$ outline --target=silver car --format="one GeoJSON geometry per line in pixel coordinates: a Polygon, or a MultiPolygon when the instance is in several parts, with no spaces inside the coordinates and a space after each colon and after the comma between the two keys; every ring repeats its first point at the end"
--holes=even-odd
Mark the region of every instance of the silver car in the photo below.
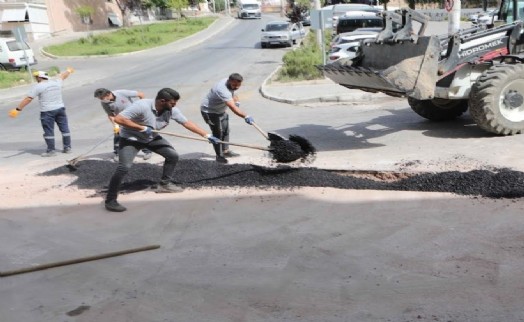
{"type": "Polygon", "coordinates": [[[262,29],[261,42],[261,47],[265,48],[269,47],[273,45],[282,45],[291,47],[294,43],[295,44],[303,38],[304,38],[306,33],[302,23],[293,23],[286,21],[273,21],[268,23],[264,29],[262,29]]]}

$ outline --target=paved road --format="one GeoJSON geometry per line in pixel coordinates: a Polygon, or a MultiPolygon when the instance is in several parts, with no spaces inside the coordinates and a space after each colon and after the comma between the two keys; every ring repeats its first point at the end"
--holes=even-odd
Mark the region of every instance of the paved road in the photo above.
{"type": "MultiPolygon", "coordinates": [[[[192,190],[169,196],[142,191],[122,196],[121,200],[130,210],[123,214],[106,213],[94,191],[79,190],[72,184],[73,176],[38,176],[40,172],[65,165],[66,155],[44,160],[37,156],[43,146],[34,106],[15,123],[0,119],[1,190],[0,233],[0,271],[160,243],[161,249],[0,279],[0,309],[2,322],[167,321],[523,321],[522,304],[523,240],[522,200],[495,200],[436,193],[343,190],[319,188],[281,190],[245,189],[241,188],[192,190]]],[[[182,89],[184,111],[194,118],[200,94],[227,69],[237,69],[249,76],[240,93],[243,102],[263,127],[287,135],[296,132],[312,140],[319,150],[314,166],[348,169],[466,170],[506,164],[518,169],[523,158],[521,136],[507,138],[491,137],[474,128],[466,118],[440,125],[423,121],[411,112],[403,100],[360,104],[335,103],[294,106],[266,100],[257,93],[260,85],[276,66],[285,49],[262,50],[257,47],[258,21],[235,21],[220,38],[181,53],[146,54],[160,64],[148,75],[143,56],[98,60],[100,70],[119,68],[114,77],[66,89],[66,101],[70,103],[78,153],[94,144],[111,130],[90,94],[100,84],[143,86],[150,97],[160,85],[171,84],[182,89]],[[203,69],[210,76],[197,82],[196,69],[203,69]],[[249,45],[237,41],[244,33],[247,38],[249,45]],[[219,66],[211,62],[214,57],[221,59],[219,66]]],[[[184,158],[211,158],[212,148],[189,140],[172,140],[184,158]]],[[[265,142],[259,133],[239,120],[233,120],[234,140],[253,143],[265,142]]],[[[272,166],[260,151],[244,149],[237,161],[272,166]]],[[[95,158],[107,158],[111,143],[96,149],[95,158]]],[[[92,71],[78,67],[78,75],[92,71]]],[[[5,112],[9,104],[4,101],[1,106],[5,112]]],[[[162,160],[155,156],[150,162],[158,163],[162,160]]]]}

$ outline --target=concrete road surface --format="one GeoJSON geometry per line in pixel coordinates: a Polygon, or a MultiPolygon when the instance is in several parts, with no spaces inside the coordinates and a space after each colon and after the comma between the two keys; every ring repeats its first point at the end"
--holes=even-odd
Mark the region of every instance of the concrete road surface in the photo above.
{"type": "MultiPolygon", "coordinates": [[[[65,166],[68,154],[49,160],[36,155],[42,144],[36,115],[27,115],[17,127],[11,124],[0,129],[4,138],[0,167],[0,272],[155,244],[161,249],[0,278],[0,322],[167,322],[336,321],[394,322],[415,321],[523,321],[524,259],[524,204],[521,199],[490,199],[441,193],[342,190],[323,188],[269,189],[243,189],[235,187],[193,190],[168,196],[142,191],[122,195],[119,200],[130,210],[120,214],[106,212],[97,191],[76,188],[71,175],[41,176],[44,171],[65,166]]],[[[509,164],[514,169],[522,168],[522,135],[509,138],[492,137],[471,128],[468,118],[438,125],[422,121],[408,109],[405,102],[393,101],[387,106],[310,105],[298,107],[267,101],[257,96],[258,80],[266,77],[280,52],[271,50],[251,71],[251,81],[246,84],[243,101],[257,112],[257,119],[268,129],[278,129],[283,134],[300,133],[313,140],[320,150],[315,166],[347,169],[402,170],[469,170],[509,164]]],[[[90,95],[98,83],[66,92],[66,96],[76,109],[77,155],[85,151],[110,129],[90,95]]],[[[175,143],[183,158],[212,158],[211,147],[179,140],[175,143]]],[[[264,138],[235,118],[235,138],[254,143],[264,138]]],[[[241,150],[240,162],[269,165],[260,151],[241,150]]],[[[111,152],[110,142],[90,156],[104,161],[111,152]]],[[[195,107],[200,97],[188,97],[187,111],[195,107]]],[[[204,47],[211,51],[227,50],[214,42],[204,47]]],[[[195,94],[210,84],[192,82],[195,94]]],[[[153,93],[154,78],[144,81],[153,93]]],[[[149,162],[161,164],[162,159],[155,155],[149,162]]],[[[252,44],[246,51],[261,54],[252,44]]],[[[105,80],[114,86],[120,79],[105,80]]]]}

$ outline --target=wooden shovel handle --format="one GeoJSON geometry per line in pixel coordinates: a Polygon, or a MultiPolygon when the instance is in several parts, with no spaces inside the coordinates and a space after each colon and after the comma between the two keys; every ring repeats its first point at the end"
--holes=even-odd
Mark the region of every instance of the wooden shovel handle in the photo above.
{"type": "Polygon", "coordinates": [[[253,122],[251,125],[252,125],[268,140],[269,140],[269,136],[268,136],[267,132],[266,132],[260,128],[257,124],[253,122]]]}
{"type": "MultiPolygon", "coordinates": [[[[206,138],[190,136],[171,132],[167,132],[163,131],[153,130],[152,132],[183,138],[201,141],[210,142],[206,138]]],[[[271,149],[269,148],[260,146],[245,144],[236,143],[220,141],[219,139],[218,143],[224,144],[228,144],[233,146],[237,146],[255,149],[266,151],[270,151],[271,149]]]]}

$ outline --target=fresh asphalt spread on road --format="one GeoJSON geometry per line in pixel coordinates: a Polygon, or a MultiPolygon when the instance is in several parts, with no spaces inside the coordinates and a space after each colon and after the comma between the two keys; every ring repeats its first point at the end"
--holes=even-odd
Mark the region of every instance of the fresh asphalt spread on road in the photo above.
{"type": "MultiPolygon", "coordinates": [[[[524,197],[524,173],[507,169],[476,170],[467,172],[452,171],[437,173],[419,173],[415,174],[401,173],[369,173],[366,178],[350,172],[324,170],[316,168],[279,164],[274,167],[266,167],[249,164],[229,164],[225,165],[212,161],[189,159],[179,160],[174,176],[174,182],[186,188],[194,189],[228,187],[255,187],[261,189],[292,189],[300,187],[329,187],[341,189],[446,192],[462,195],[480,196],[491,198],[517,198],[524,197]]],[[[81,189],[97,189],[95,196],[105,195],[105,191],[100,188],[106,187],[117,164],[110,161],[100,160],[84,160],[79,162],[76,171],[71,171],[64,165],[41,174],[45,176],[52,176],[69,174],[77,177],[71,184],[81,189]]],[[[122,193],[129,193],[154,188],[162,173],[162,165],[146,163],[136,163],[129,172],[125,182],[122,186],[122,193]]]]}

